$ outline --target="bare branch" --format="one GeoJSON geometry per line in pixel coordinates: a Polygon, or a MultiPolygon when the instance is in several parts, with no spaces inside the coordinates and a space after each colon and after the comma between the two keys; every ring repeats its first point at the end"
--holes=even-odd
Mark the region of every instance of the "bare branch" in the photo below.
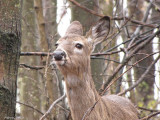
{"type": "Polygon", "coordinates": [[[155,60],[156,61],[153,61],[149,67],[147,69],[142,75],[139,79],[140,80],[137,80],[135,84],[134,84],[130,87],[124,91],[118,94],[118,95],[122,95],[136,87],[137,85],[143,81],[145,76],[147,75],[154,65],[160,58],[160,54],[155,60]]]}
{"type": "MultiPolygon", "coordinates": [[[[146,22],[149,15],[149,13],[152,7],[152,4],[151,1],[147,8],[146,12],[142,20],[142,22],[146,22]]],[[[137,36],[140,32],[141,29],[142,31],[143,26],[138,26],[135,31],[132,35],[131,38],[133,38],[137,36]]],[[[136,39],[132,39],[132,40],[129,45],[130,46],[135,40],[136,39]]]]}
{"type": "Polygon", "coordinates": [[[151,109],[140,107],[137,108],[139,109],[152,112],[158,112],[160,110],[152,109],[151,109]]]}
{"type": "Polygon", "coordinates": [[[41,120],[43,120],[47,117],[48,113],[49,115],[50,113],[56,104],[62,100],[66,97],[66,94],[65,94],[53,102],[49,109],[48,110],[40,119],[41,120]]]}
{"type": "Polygon", "coordinates": [[[21,52],[20,55],[23,56],[47,56],[49,53],[50,56],[54,54],[53,53],[43,52],[21,52]]]}
{"type": "Polygon", "coordinates": [[[160,114],[160,111],[156,112],[143,118],[139,120],[148,120],[152,117],[156,116],[156,115],[160,114]]]}
{"type": "MultiPolygon", "coordinates": [[[[52,56],[53,54],[54,53],[42,52],[21,52],[21,54],[19,55],[24,56],[46,56],[48,55],[52,56]]],[[[90,56],[97,56],[110,55],[115,54],[123,51],[121,50],[117,51],[116,51],[104,53],[94,53],[90,56]]]]}
{"type": "MultiPolygon", "coordinates": [[[[134,20],[130,19],[132,18],[124,17],[116,17],[112,18],[110,17],[111,20],[122,20],[126,19],[127,21],[131,21],[133,23],[138,24],[149,27],[155,28],[156,26],[151,24],[147,24],[140,21],[134,20]]],[[[105,15],[100,14],[83,6],[81,4],[74,0],[68,0],[71,2],[75,5],[87,12],[88,12],[99,17],[104,17],[105,15]]]]}
{"type": "Polygon", "coordinates": [[[71,2],[75,5],[84,10],[90,13],[99,17],[103,17],[104,15],[98,13],[83,6],[81,4],[74,0],[68,0],[71,2]]]}
{"type": "Polygon", "coordinates": [[[124,67],[127,62],[132,58],[132,56],[145,46],[151,42],[152,39],[153,41],[153,38],[157,36],[159,33],[160,35],[160,30],[158,30],[158,31],[151,35],[148,39],[141,43],[142,44],[137,45],[137,47],[127,55],[124,61],[122,63],[124,64],[119,65],[115,70],[115,71],[112,76],[109,77],[107,81],[103,84],[100,90],[101,94],[102,92],[103,91],[104,91],[109,84],[117,74],[119,71],[120,70],[124,67]]]}
{"type": "Polygon", "coordinates": [[[94,105],[87,110],[84,114],[82,120],[85,120],[86,117],[89,116],[89,115],[92,111],[98,102],[101,98],[101,96],[94,104],[94,105]]]}
{"type": "Polygon", "coordinates": [[[29,105],[25,103],[19,102],[21,101],[17,101],[15,102],[25,106],[30,108],[36,111],[42,115],[45,114],[36,108],[34,108],[34,107],[29,105]]]}
{"type": "MultiPolygon", "coordinates": [[[[121,78],[124,74],[127,73],[130,69],[133,68],[134,66],[145,59],[153,55],[159,53],[160,51],[150,54],[136,62],[136,63],[133,64],[130,68],[126,70],[124,73],[121,74],[119,77],[112,81],[109,85],[108,85],[103,92],[101,93],[101,95],[104,95],[105,92],[108,90],[108,88],[116,81],[117,81],[118,79],[121,78]]],[[[151,70],[152,67],[154,67],[152,66],[151,68],[149,67],[147,69],[146,72],[149,69],[149,71],[147,73],[151,70]],[[150,69],[149,68],[150,68],[150,69]]],[[[121,95],[121,93],[117,95],[121,95]]],[[[153,65],[154,65],[154,64],[153,65]]],[[[146,75],[146,74],[145,74],[146,75]]],[[[145,76],[144,76],[145,77],[145,76]]]]}
{"type": "Polygon", "coordinates": [[[36,70],[44,69],[44,66],[31,66],[24,64],[21,63],[20,65],[19,63],[20,67],[24,68],[23,67],[31,69],[36,70]]]}

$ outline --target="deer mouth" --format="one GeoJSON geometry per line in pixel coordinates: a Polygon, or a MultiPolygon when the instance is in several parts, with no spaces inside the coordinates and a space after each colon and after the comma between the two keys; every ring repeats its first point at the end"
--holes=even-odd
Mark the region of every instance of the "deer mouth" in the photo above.
{"type": "Polygon", "coordinates": [[[67,61],[66,58],[66,53],[64,51],[60,50],[55,50],[53,54],[53,60],[54,64],[61,66],[65,65],[67,61]]]}
{"type": "Polygon", "coordinates": [[[53,65],[64,66],[67,62],[66,58],[62,60],[55,60],[55,58],[53,58],[50,64],[51,65],[53,65]]]}
{"type": "Polygon", "coordinates": [[[66,64],[67,60],[66,59],[64,60],[56,60],[54,61],[56,65],[63,66],[66,64]]]}

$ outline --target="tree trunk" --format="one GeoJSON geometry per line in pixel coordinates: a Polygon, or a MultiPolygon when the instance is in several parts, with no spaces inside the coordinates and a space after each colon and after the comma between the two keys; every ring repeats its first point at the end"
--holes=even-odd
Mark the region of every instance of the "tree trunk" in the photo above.
{"type": "MultiPolygon", "coordinates": [[[[55,0],[48,0],[44,1],[40,0],[34,0],[34,5],[36,12],[39,29],[40,36],[41,40],[40,38],[41,49],[42,51],[51,52],[55,49],[55,46],[54,46],[58,38],[57,29],[56,17],[57,7],[57,1],[55,0]]],[[[43,75],[46,85],[46,93],[48,98],[47,99],[46,110],[48,110],[48,109],[52,103],[54,101],[63,94],[63,89],[60,89],[59,85],[62,84],[62,79],[60,75],[58,74],[54,74],[57,72],[54,70],[53,71],[50,65],[50,57],[45,57],[42,62],[46,67],[43,75]],[[57,79],[58,76],[59,79],[57,79]],[[57,77],[55,76],[57,75],[57,77]]],[[[50,119],[66,120],[65,119],[65,114],[63,109],[55,107],[50,115],[50,119]]],[[[58,103],[63,107],[64,107],[64,102],[60,102],[62,103],[58,103]]]]}
{"type": "MultiPolygon", "coordinates": [[[[136,99],[136,100],[139,106],[142,107],[142,106],[147,107],[152,106],[152,100],[154,100],[154,82],[155,80],[154,75],[154,71],[150,71],[148,75],[144,78],[145,80],[141,83],[140,83],[136,89],[136,94],[137,92],[136,99]]],[[[142,21],[144,14],[143,10],[146,8],[146,7],[143,0],[134,0],[134,2],[131,0],[131,2],[135,3],[134,7],[132,3],[132,6],[130,8],[130,14],[137,19],[136,20],[142,21]],[[136,8],[136,12],[135,10],[136,8]]],[[[151,57],[150,57],[146,59],[142,61],[144,62],[140,62],[136,65],[139,67],[134,67],[134,77],[135,81],[139,79],[143,73],[144,73],[148,66],[149,65],[152,63],[153,59],[152,55],[151,57]]],[[[141,50],[137,53],[142,53],[145,55],[140,54],[135,56],[135,62],[141,59],[147,55],[145,54],[151,54],[153,51],[152,44],[149,44],[146,46],[141,50]]],[[[136,28],[137,27],[132,27],[131,32],[134,32],[136,28]]],[[[146,28],[142,30],[144,31],[148,31],[148,28],[146,28]]],[[[142,32],[141,30],[140,32],[142,32]]],[[[154,67],[153,68],[154,70],[154,67]]]]}
{"type": "MultiPolygon", "coordinates": [[[[43,90],[40,90],[42,81],[40,71],[32,70],[33,69],[20,68],[19,77],[20,96],[20,102],[24,103],[36,108],[36,109],[41,110],[41,103],[42,95],[44,95],[40,92],[43,90]]],[[[22,27],[22,46],[21,48],[23,52],[34,51],[39,51],[39,40],[37,30],[37,26],[35,17],[35,13],[33,4],[33,0],[23,0],[23,7],[22,12],[23,16],[22,27]]],[[[20,109],[21,107],[20,111],[21,117],[25,119],[26,120],[37,120],[40,118],[40,114],[35,111],[35,110],[21,104],[20,109]]],[[[20,60],[21,63],[26,64],[30,66],[40,66],[40,57],[35,56],[31,56],[25,57],[27,56],[22,56],[20,60]]]]}
{"type": "Polygon", "coordinates": [[[20,49],[20,42],[21,44],[20,37],[20,13],[20,9],[17,7],[15,7],[16,4],[20,4],[19,1],[20,0],[15,0],[11,1],[7,0],[5,1],[1,1],[0,4],[0,29],[0,120],[9,119],[15,119],[16,115],[16,103],[17,83],[17,76],[19,63],[20,49]]]}
{"type": "Polygon", "coordinates": [[[0,32],[0,69],[0,118],[1,120],[5,119],[14,118],[15,116],[16,97],[17,83],[17,76],[19,63],[20,47],[20,37],[12,33],[4,33],[0,32]]]}
{"type": "MultiPolygon", "coordinates": [[[[84,34],[89,30],[92,25],[94,25],[94,23],[99,19],[96,16],[91,14],[92,13],[87,12],[80,8],[76,6],[74,6],[70,9],[72,9],[72,21],[76,20],[80,21],[81,25],[82,24],[84,32],[84,34]]],[[[101,86],[103,82],[103,79],[101,75],[103,71],[104,61],[102,60],[92,59],[91,62],[92,73],[94,82],[97,90],[99,90],[99,89],[101,86]]],[[[97,0],[87,1],[87,2],[84,0],[76,0],[77,2],[82,3],[81,5],[85,6],[85,7],[95,11],[96,12],[98,12],[98,8],[99,2],[97,0]]],[[[101,46],[100,45],[96,47],[95,52],[98,52],[101,48],[101,46]]]]}

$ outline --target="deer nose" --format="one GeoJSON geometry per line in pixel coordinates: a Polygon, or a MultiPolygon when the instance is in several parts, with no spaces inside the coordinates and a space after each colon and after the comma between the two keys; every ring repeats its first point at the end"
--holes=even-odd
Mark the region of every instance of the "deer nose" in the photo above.
{"type": "Polygon", "coordinates": [[[60,50],[57,50],[53,52],[53,57],[54,55],[55,60],[59,61],[62,60],[63,57],[66,57],[66,55],[64,51],[60,50]]]}

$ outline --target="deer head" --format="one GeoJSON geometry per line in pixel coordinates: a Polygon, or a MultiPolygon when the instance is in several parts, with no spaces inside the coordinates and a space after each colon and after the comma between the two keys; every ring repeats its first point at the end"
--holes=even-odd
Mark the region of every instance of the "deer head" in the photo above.
{"type": "Polygon", "coordinates": [[[83,29],[81,24],[77,21],[72,22],[67,31],[64,37],[60,38],[57,42],[56,45],[57,49],[54,52],[54,60],[56,64],[59,68],[63,75],[70,73],[78,74],[83,71],[84,71],[88,72],[90,68],[90,56],[96,45],[104,40],[107,36],[109,32],[110,28],[110,21],[109,17],[105,16],[106,17],[101,18],[89,31],[86,36],[83,36],[83,29]]]}

